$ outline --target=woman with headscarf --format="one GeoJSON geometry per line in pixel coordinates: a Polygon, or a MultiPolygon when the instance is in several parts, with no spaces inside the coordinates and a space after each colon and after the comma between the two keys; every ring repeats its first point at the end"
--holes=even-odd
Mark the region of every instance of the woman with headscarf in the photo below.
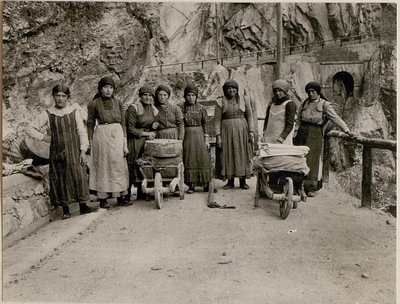
{"type": "Polygon", "coordinates": [[[185,133],[183,144],[183,160],[185,169],[184,174],[184,181],[189,187],[188,194],[195,193],[195,186],[204,186],[204,191],[208,191],[209,183],[211,179],[211,161],[210,156],[207,151],[210,147],[208,137],[208,115],[206,110],[202,105],[197,102],[198,94],[198,90],[196,86],[192,85],[188,85],[184,91],[185,102],[180,106],[184,117],[185,133]]]}
{"type": "Polygon", "coordinates": [[[164,85],[159,85],[155,92],[154,104],[158,111],[157,121],[158,125],[156,135],[156,139],[173,139],[184,140],[184,130],[183,115],[181,109],[176,105],[169,103],[169,99],[171,94],[171,91],[169,87],[164,85]]]}
{"type": "Polygon", "coordinates": [[[154,139],[156,134],[153,128],[153,124],[158,112],[154,105],[154,89],[148,84],[144,84],[139,90],[139,101],[131,104],[127,110],[126,116],[127,132],[127,140],[129,153],[127,157],[129,172],[129,186],[128,190],[130,195],[130,189],[131,185],[136,184],[137,186],[137,198],[142,198],[141,186],[140,185],[141,177],[138,166],[135,163],[137,159],[141,158],[144,152],[145,141],[154,139]]]}
{"type": "Polygon", "coordinates": [[[224,97],[217,99],[214,116],[217,145],[217,165],[216,174],[218,178],[224,180],[228,179],[228,183],[222,188],[231,190],[234,186],[234,178],[237,177],[240,181],[240,188],[245,189],[250,189],[245,180],[251,178],[252,173],[251,162],[253,155],[254,131],[254,126],[252,110],[250,102],[245,98],[238,95],[239,87],[236,81],[232,80],[228,80],[223,84],[224,97]]]}
{"type": "Polygon", "coordinates": [[[310,170],[304,182],[304,189],[309,197],[314,197],[316,191],[322,188],[322,174],[323,156],[324,134],[324,127],[329,120],[339,127],[345,134],[353,135],[344,121],[338,115],[335,111],[332,105],[324,96],[321,92],[321,85],[317,82],[310,82],[304,87],[308,97],[300,106],[297,113],[297,117],[295,125],[294,138],[294,145],[304,145],[309,147],[310,149],[306,157],[308,166],[310,170]]]}
{"type": "Polygon", "coordinates": [[[125,157],[128,153],[126,134],[125,112],[122,103],[114,98],[115,82],[111,77],[103,77],[98,84],[98,92],[88,104],[88,119],[87,123],[91,152],[91,161],[89,183],[90,189],[96,192],[100,203],[100,208],[108,209],[110,207],[107,201],[108,197],[117,197],[117,205],[122,206],[126,206],[131,204],[130,198],[128,194],[128,165],[125,157]]]}
{"type": "Polygon", "coordinates": [[[263,134],[262,143],[271,143],[276,144],[280,143],[289,145],[293,145],[292,141],[294,130],[294,123],[297,108],[295,102],[290,99],[289,92],[290,87],[287,81],[279,79],[274,82],[272,87],[274,96],[272,102],[267,107],[263,130],[263,134]]]}
{"type": "Polygon", "coordinates": [[[82,117],[77,109],[67,103],[71,93],[69,88],[64,85],[56,85],[52,91],[55,105],[41,114],[30,124],[26,128],[26,133],[33,138],[39,141],[50,143],[49,169],[50,191],[50,201],[52,205],[56,207],[61,206],[63,210],[63,214],[62,218],[66,219],[71,217],[68,205],[73,202],[78,202],[81,214],[90,213],[92,210],[87,204],[90,200],[89,190],[87,178],[87,164],[88,160],[86,154],[89,144],[87,133],[82,117]]]}

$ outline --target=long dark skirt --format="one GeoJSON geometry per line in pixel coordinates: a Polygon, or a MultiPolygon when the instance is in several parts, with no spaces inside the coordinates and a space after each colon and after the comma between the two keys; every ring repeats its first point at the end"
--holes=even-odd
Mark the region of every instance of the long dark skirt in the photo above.
{"type": "Polygon", "coordinates": [[[185,169],[184,174],[184,180],[186,184],[193,183],[200,186],[210,182],[211,178],[211,161],[210,156],[206,149],[204,141],[204,135],[203,130],[201,126],[196,126],[192,127],[185,127],[185,136],[183,144],[183,160],[185,169]]]}
{"type": "Polygon", "coordinates": [[[310,148],[309,152],[306,157],[308,166],[310,170],[304,182],[304,188],[306,192],[311,191],[317,191],[322,188],[322,184],[323,182],[322,178],[323,160],[323,142],[324,140],[322,128],[321,126],[304,123],[301,124],[296,136],[293,141],[295,145],[304,145],[310,148]]]}
{"type": "Polygon", "coordinates": [[[142,177],[139,171],[139,167],[135,163],[137,159],[141,158],[143,156],[146,137],[142,137],[138,138],[134,137],[129,137],[128,140],[128,147],[129,153],[127,157],[128,164],[129,170],[129,183],[130,185],[135,184],[141,181],[142,177]]]}
{"type": "Polygon", "coordinates": [[[232,119],[223,119],[221,125],[221,129],[222,149],[218,148],[216,151],[217,154],[216,159],[216,178],[224,180],[236,177],[244,177],[248,179],[252,176],[251,160],[253,157],[253,147],[249,140],[249,128],[245,118],[236,118],[232,119]]]}

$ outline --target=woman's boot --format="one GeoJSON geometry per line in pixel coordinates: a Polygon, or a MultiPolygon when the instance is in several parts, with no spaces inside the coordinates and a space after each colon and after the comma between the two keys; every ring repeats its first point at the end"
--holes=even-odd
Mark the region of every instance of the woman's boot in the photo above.
{"type": "Polygon", "coordinates": [[[69,211],[69,207],[67,205],[63,205],[62,207],[63,211],[62,219],[67,219],[71,217],[71,215],[69,211]]]}
{"type": "Polygon", "coordinates": [[[110,207],[110,206],[107,201],[106,199],[99,199],[100,204],[99,207],[103,209],[109,209],[110,207]]]}
{"type": "Polygon", "coordinates": [[[234,188],[234,178],[230,179],[229,179],[227,184],[223,187],[223,189],[228,190],[234,188]]]}
{"type": "Polygon", "coordinates": [[[189,194],[193,194],[195,191],[194,184],[193,183],[189,183],[189,188],[187,192],[189,194]]]}
{"type": "Polygon", "coordinates": [[[89,213],[93,212],[92,211],[92,209],[85,203],[79,203],[80,213],[81,215],[89,213]]]}
{"type": "Polygon", "coordinates": [[[240,187],[241,189],[245,189],[245,190],[249,189],[249,187],[246,183],[245,177],[241,177],[240,180],[240,187]]]}

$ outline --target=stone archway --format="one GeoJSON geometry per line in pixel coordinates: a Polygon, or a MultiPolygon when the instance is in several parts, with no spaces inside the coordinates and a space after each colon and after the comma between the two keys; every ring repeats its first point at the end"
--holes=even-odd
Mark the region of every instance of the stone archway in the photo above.
{"type": "MultiPolygon", "coordinates": [[[[354,117],[351,117],[350,113],[354,113],[351,109],[354,104],[354,79],[351,74],[345,71],[339,71],[332,77],[331,90],[330,88],[331,99],[330,101],[338,115],[346,122],[350,129],[352,128],[354,117]]],[[[330,151],[331,149],[330,161],[332,169],[336,171],[341,171],[352,166],[355,158],[355,147],[353,144],[345,142],[335,138],[331,138],[330,143],[330,151]]]]}

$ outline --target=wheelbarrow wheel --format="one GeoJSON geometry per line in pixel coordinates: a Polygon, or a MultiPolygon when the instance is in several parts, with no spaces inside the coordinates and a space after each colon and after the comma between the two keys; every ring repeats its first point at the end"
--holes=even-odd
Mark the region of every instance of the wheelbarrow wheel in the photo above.
{"type": "Polygon", "coordinates": [[[162,182],[162,178],[160,173],[158,171],[155,175],[154,182],[154,193],[156,205],[157,208],[160,209],[162,208],[163,201],[163,197],[162,188],[163,187],[162,182]]]}
{"type": "Polygon", "coordinates": [[[283,194],[285,195],[284,199],[280,201],[280,215],[282,219],[286,219],[288,216],[290,212],[293,202],[293,182],[291,178],[287,176],[285,183],[283,187],[283,194]]]}

